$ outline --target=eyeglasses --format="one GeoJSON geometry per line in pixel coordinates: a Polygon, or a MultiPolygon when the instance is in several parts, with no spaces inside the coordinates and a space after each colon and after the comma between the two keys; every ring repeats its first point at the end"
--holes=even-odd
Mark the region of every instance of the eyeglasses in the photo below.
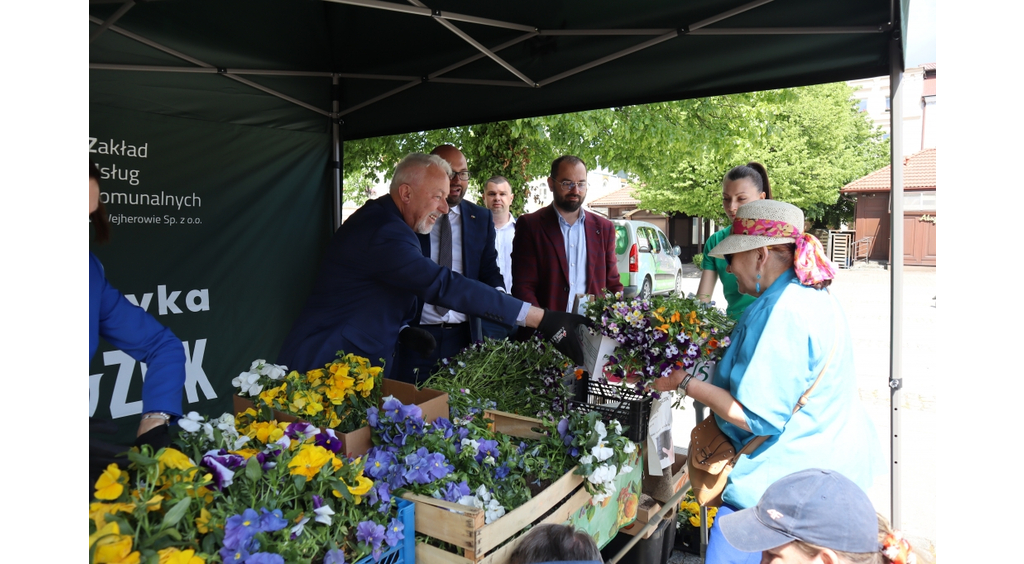
{"type": "Polygon", "coordinates": [[[564,191],[568,191],[574,188],[578,188],[580,190],[586,190],[587,186],[587,182],[585,181],[576,182],[565,180],[558,183],[564,191]]]}
{"type": "Polygon", "coordinates": [[[469,180],[472,174],[468,171],[463,171],[457,172],[453,171],[449,177],[451,179],[455,179],[457,176],[461,180],[469,180]]]}

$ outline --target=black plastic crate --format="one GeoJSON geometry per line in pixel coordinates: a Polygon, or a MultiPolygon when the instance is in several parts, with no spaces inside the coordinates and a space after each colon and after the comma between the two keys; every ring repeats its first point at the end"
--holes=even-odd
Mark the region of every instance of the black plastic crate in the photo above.
{"type": "Polygon", "coordinates": [[[643,442],[647,439],[652,398],[643,396],[626,387],[589,379],[585,373],[583,378],[575,382],[575,399],[571,401],[572,411],[598,411],[604,421],[617,420],[623,427],[625,436],[635,442],[643,442]]]}

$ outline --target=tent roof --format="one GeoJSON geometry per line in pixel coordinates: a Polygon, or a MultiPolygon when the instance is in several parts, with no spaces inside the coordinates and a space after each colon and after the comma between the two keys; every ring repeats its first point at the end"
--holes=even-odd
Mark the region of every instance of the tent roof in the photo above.
{"type": "Polygon", "coordinates": [[[195,119],[308,131],[325,131],[330,121],[333,73],[345,140],[556,113],[888,75],[894,20],[904,30],[909,0],[693,0],[655,0],[630,4],[609,0],[486,2],[459,0],[388,2],[377,0],[221,0],[214,2],[171,0],[128,2],[93,0],[90,6],[90,103],[195,119]]]}
{"type": "MultiPolygon", "coordinates": [[[[936,148],[929,148],[904,158],[903,174],[904,182],[904,189],[909,191],[918,190],[935,190],[937,185],[936,174],[936,148]]],[[[888,165],[854,181],[843,187],[840,193],[883,192],[890,192],[891,182],[891,166],[888,165]]]]}

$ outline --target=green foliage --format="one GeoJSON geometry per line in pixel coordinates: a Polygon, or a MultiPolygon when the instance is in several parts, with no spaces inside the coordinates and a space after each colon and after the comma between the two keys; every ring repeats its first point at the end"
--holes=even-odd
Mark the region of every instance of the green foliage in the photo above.
{"type": "Polygon", "coordinates": [[[651,179],[635,193],[643,208],[670,213],[677,212],[719,220],[726,219],[720,202],[721,179],[731,167],[751,161],[761,162],[768,170],[774,198],[792,203],[803,209],[807,218],[819,224],[835,225],[852,217],[852,202],[839,199],[839,190],[846,184],[884,165],[888,151],[888,142],[857,109],[850,97],[852,89],[843,82],[791,89],[774,99],[745,98],[741,95],[720,97],[733,110],[731,118],[749,116],[756,118],[741,129],[734,130],[737,134],[732,143],[708,145],[704,152],[681,160],[665,174],[651,179]]]}
{"type": "Polygon", "coordinates": [[[620,107],[467,126],[345,142],[346,193],[349,178],[370,177],[380,173],[387,176],[403,155],[413,151],[429,151],[438,144],[449,143],[461,148],[474,175],[470,186],[480,193],[487,178],[498,173],[508,178],[514,193],[513,214],[522,214],[531,180],[547,176],[551,161],[564,153],[581,157],[590,169],[626,170],[638,188],[635,193],[643,209],[723,220],[720,182],[730,167],[753,160],[766,164],[775,197],[801,207],[809,219],[833,225],[853,215],[851,203],[838,200],[840,187],[884,165],[889,145],[849,98],[853,90],[843,82],[805,87],[620,107]]]}
{"type": "Polygon", "coordinates": [[[695,266],[700,270],[702,269],[702,265],[704,258],[704,253],[697,253],[692,257],[692,261],[695,266]]]}

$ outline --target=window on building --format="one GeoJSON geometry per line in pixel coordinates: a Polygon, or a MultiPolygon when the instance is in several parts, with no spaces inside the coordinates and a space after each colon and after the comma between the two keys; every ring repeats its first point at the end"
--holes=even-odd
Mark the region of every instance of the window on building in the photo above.
{"type": "Polygon", "coordinates": [[[936,191],[915,191],[913,192],[904,192],[904,211],[936,211],[936,191]]]}
{"type": "Polygon", "coordinates": [[[868,100],[866,99],[862,99],[858,101],[858,111],[863,112],[867,111],[868,105],[868,100]]]}
{"type": "Polygon", "coordinates": [[[887,96],[885,99],[885,111],[890,111],[891,109],[891,98],[887,96]]]}

